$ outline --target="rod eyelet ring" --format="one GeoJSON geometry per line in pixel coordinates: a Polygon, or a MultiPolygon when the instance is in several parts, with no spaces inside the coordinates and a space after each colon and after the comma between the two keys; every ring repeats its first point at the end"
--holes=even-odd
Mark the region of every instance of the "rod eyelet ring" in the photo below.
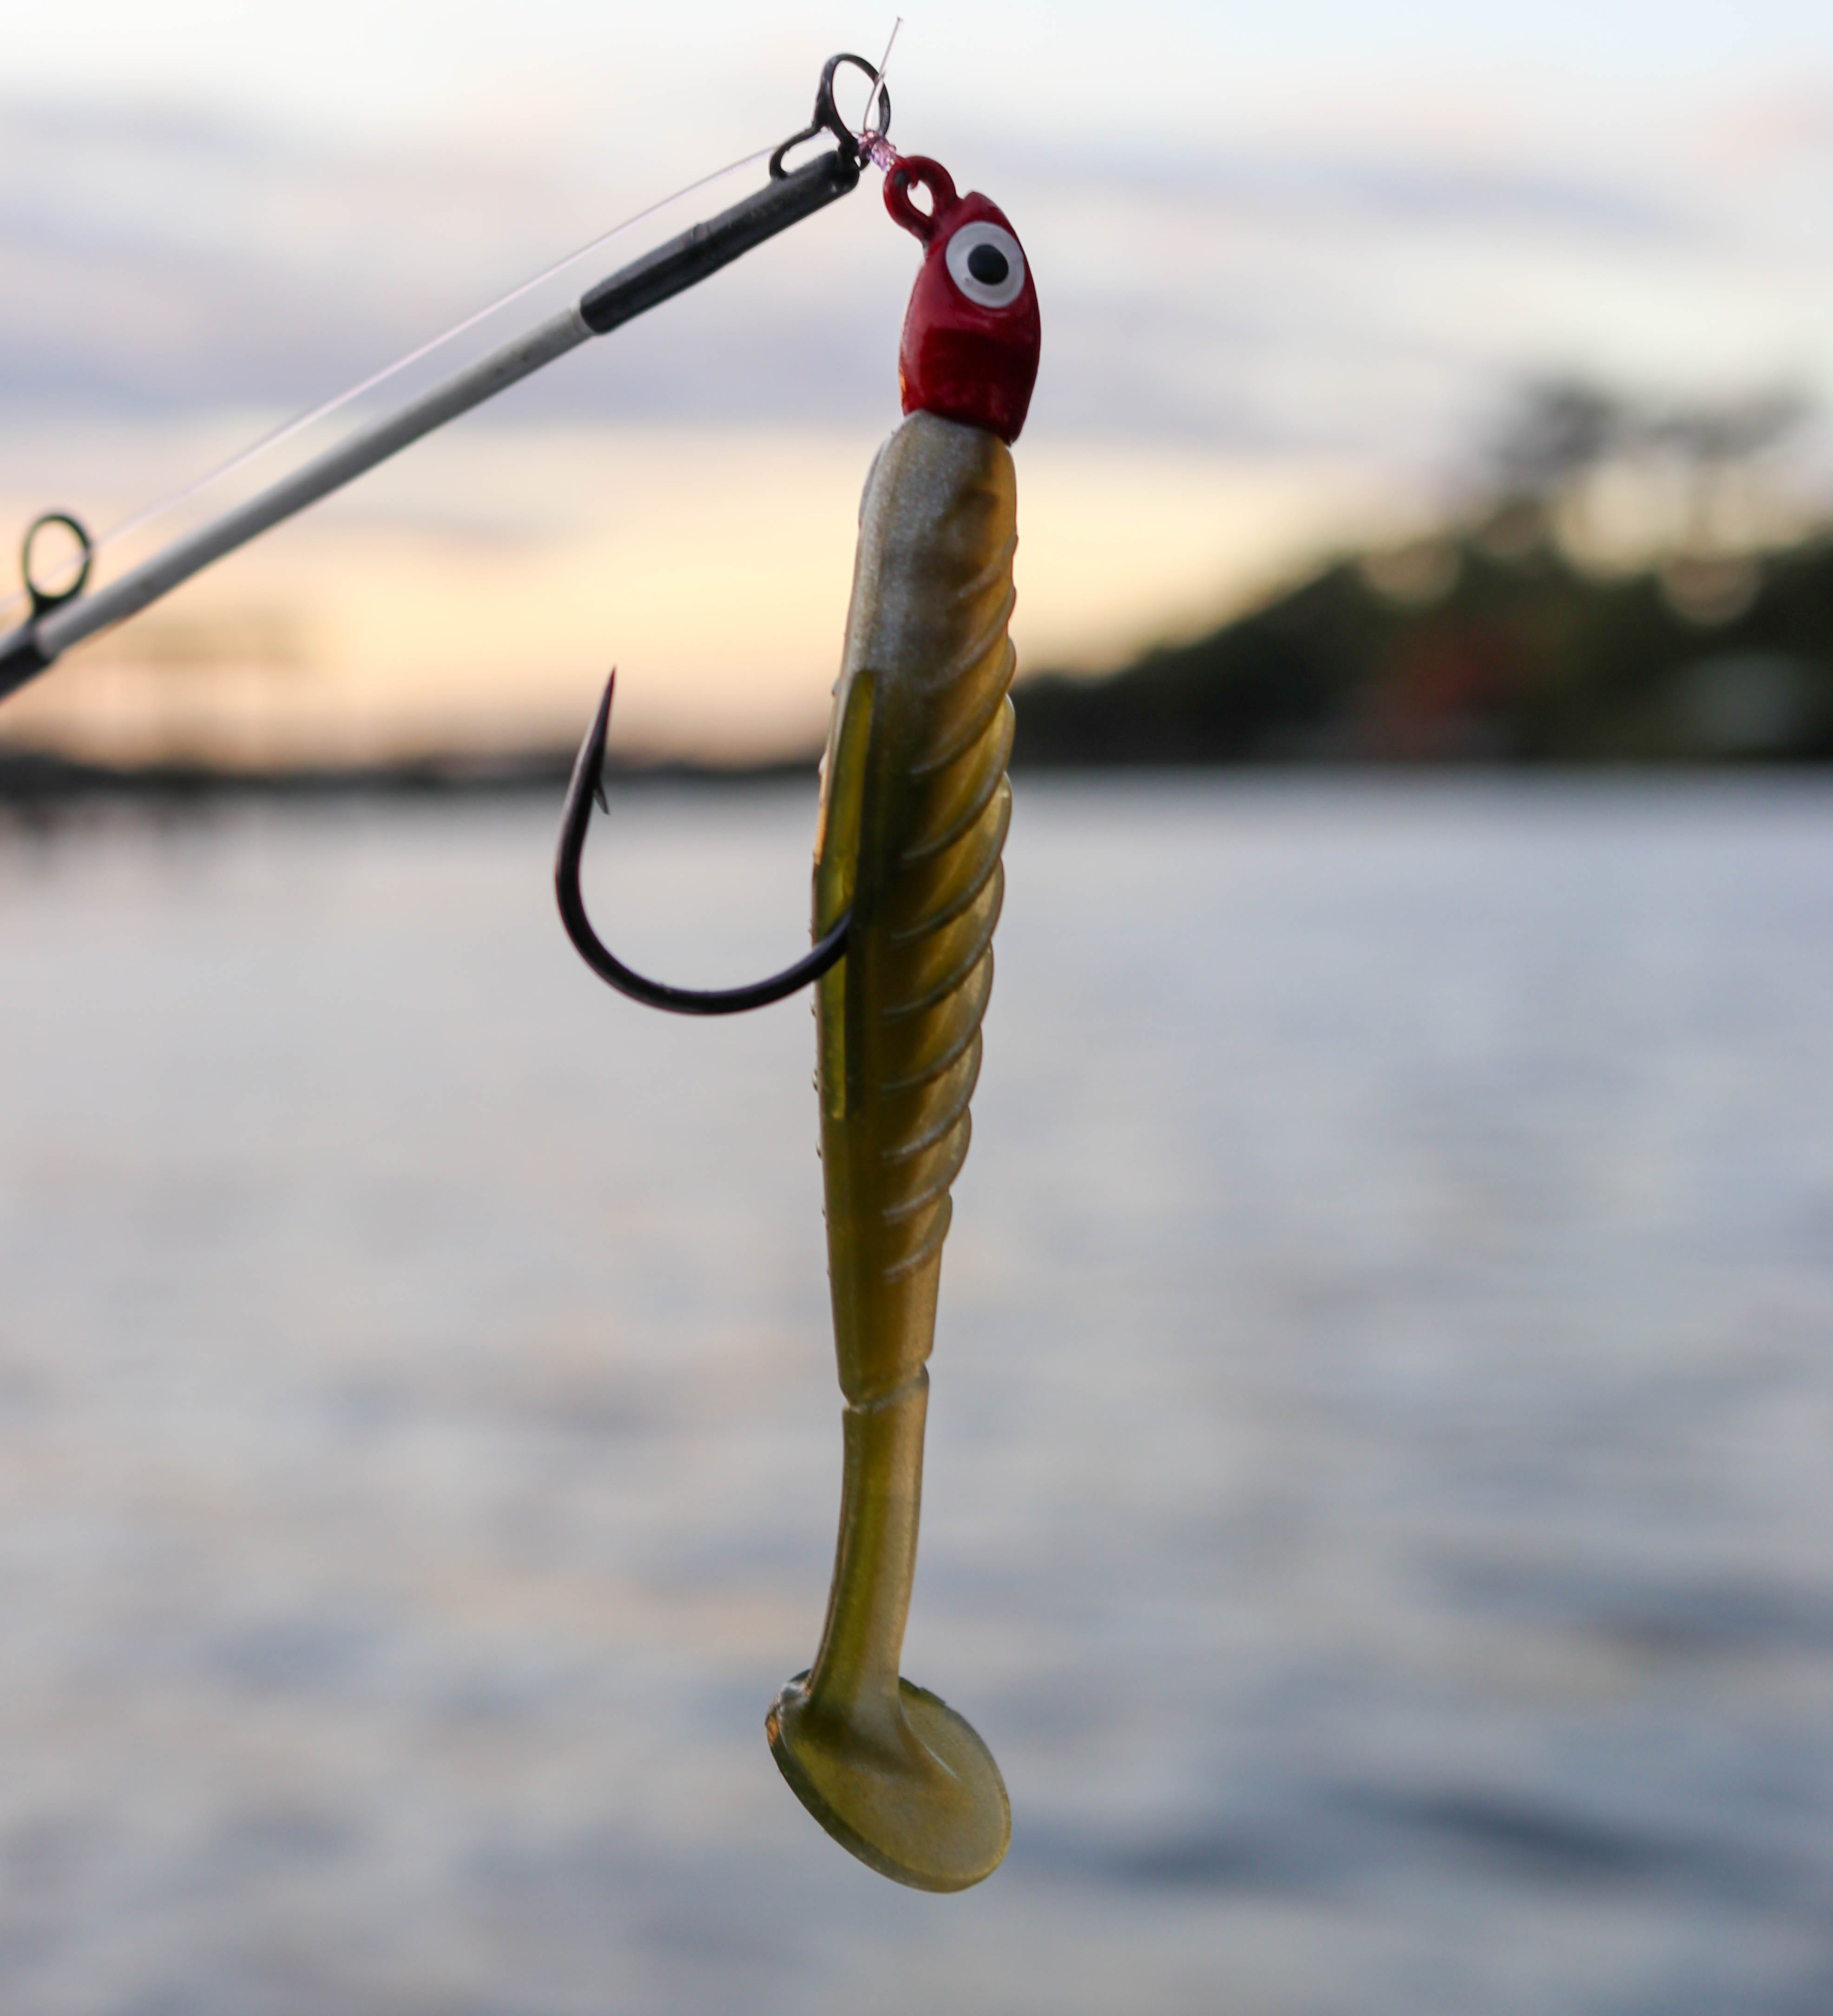
{"type": "Polygon", "coordinates": [[[891,118],[891,99],[877,68],[858,54],[843,52],[828,59],[822,71],[811,124],[780,144],[771,155],[768,171],[772,179],[783,179],[787,174],[783,159],[791,149],[826,131],[839,141],[841,153],[862,165],[869,156],[869,141],[886,136],[891,118]],[[863,135],[855,133],[841,115],[834,98],[834,83],[837,70],[843,65],[859,69],[870,81],[873,88],[868,105],[876,98],[879,108],[877,124],[866,126],[863,135]]]}
{"type": "Polygon", "coordinates": [[[27,529],[21,546],[21,577],[30,600],[34,619],[66,604],[81,593],[89,578],[94,556],[94,544],[82,523],[68,513],[53,511],[40,515],[27,529]],[[41,587],[32,577],[32,553],[34,542],[40,531],[53,525],[63,527],[76,537],[81,549],[81,563],[74,581],[67,588],[55,592],[41,587]]]}

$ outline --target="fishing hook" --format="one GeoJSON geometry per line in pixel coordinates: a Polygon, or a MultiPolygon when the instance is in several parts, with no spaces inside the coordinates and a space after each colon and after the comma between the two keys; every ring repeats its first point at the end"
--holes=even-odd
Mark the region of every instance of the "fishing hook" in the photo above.
{"type": "Polygon", "coordinates": [[[686,1015],[713,1016],[744,1012],[778,1001],[830,970],[844,956],[851,919],[850,909],[801,959],[772,977],[741,987],[711,990],[688,989],[650,980],[626,967],[602,943],[586,915],[579,884],[580,862],[595,796],[601,807],[608,809],[603,783],[603,761],[616,675],[614,669],[574,765],[565,801],[555,868],[555,885],[560,913],[568,936],[587,965],[612,988],[647,1006],[686,1015]]]}

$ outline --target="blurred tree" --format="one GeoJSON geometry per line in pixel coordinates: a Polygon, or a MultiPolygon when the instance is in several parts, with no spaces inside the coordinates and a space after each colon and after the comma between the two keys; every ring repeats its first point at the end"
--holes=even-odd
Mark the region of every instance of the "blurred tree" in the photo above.
{"type": "Polygon", "coordinates": [[[1579,380],[1552,379],[1528,385],[1494,435],[1484,462],[1493,508],[1551,502],[1621,445],[1633,425],[1628,408],[1617,398],[1579,380]]]}
{"type": "Polygon", "coordinates": [[[1511,406],[1478,456],[1478,531],[1493,552],[1518,553],[1551,537],[1556,524],[1578,531],[1577,545],[1586,546],[1587,496],[1602,473],[1627,477],[1640,485],[1647,549],[1705,557],[1759,544],[1777,514],[1763,509],[1759,464],[1796,434],[1811,413],[1810,402],[1796,389],[1782,387],[1716,401],[1670,405],[1644,405],[1578,378],[1552,378],[1529,383],[1511,406]]]}
{"type": "Polygon", "coordinates": [[[1459,524],[1402,549],[1341,560],[1266,605],[1185,647],[1155,650],[1107,679],[1030,679],[1019,695],[1019,761],[1086,764],[1323,760],[1622,761],[1833,758],[1833,537],[1762,541],[1766,517],[1751,504],[1761,464],[1807,417],[1806,401],[1786,390],[1681,407],[1642,405],[1575,379],[1529,385],[1483,448],[1482,503],[1459,524]],[[1603,477],[1628,472],[1669,499],[1640,564],[1607,571],[1583,564],[1569,535],[1603,477]]]}

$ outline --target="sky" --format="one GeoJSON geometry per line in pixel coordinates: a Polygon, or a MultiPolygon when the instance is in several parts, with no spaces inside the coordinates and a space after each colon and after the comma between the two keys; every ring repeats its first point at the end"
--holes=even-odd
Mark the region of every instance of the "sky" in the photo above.
{"type": "MultiPolygon", "coordinates": [[[[894,138],[999,200],[1026,244],[1044,308],[1045,357],[1020,465],[1021,662],[1098,670],[1153,640],[1191,634],[1351,542],[1406,536],[1470,494],[1485,439],[1525,383],[1573,372],[1651,399],[1724,397],[1787,384],[1833,411],[1833,9],[1788,4],[1287,6],[913,5],[891,63],[894,138]]],[[[416,345],[643,206],[801,124],[824,56],[884,48],[892,11],[574,4],[226,5],[71,5],[9,23],[0,110],[0,529],[56,505],[105,527],[416,345]]],[[[681,301],[577,355],[78,653],[0,718],[0,732],[114,747],[203,736],[250,758],[570,736],[614,659],[621,665],[618,736],[633,747],[729,755],[805,746],[819,733],[843,623],[858,491],[876,444],[896,421],[895,338],[916,254],[868,187],[681,301]]],[[[117,566],[565,298],[628,256],[755,185],[756,164],[669,211],[364,401],[110,553],[117,566]]],[[[1833,459],[1822,427],[1800,449],[1803,490],[1833,499],[1833,459]]]]}

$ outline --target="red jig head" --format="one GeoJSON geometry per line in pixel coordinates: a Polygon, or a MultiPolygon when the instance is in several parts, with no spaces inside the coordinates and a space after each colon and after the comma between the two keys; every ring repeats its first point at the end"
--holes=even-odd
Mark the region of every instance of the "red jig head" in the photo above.
{"type": "Polygon", "coordinates": [[[960,196],[947,171],[931,158],[909,155],[898,159],[885,175],[884,200],[891,217],[922,241],[927,250],[906,310],[899,353],[900,391],[906,414],[920,409],[988,430],[1010,444],[1025,423],[1038,368],[1041,337],[1038,301],[1027,260],[1003,211],[978,192],[960,196]],[[911,200],[910,184],[920,184],[929,194],[931,208],[925,213],[911,200]]]}

